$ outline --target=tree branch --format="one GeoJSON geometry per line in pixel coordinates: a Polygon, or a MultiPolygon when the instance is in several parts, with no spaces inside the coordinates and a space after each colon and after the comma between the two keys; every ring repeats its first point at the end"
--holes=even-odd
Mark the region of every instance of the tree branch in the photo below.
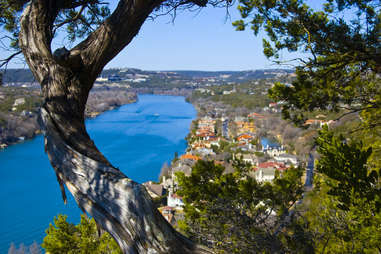
{"type": "Polygon", "coordinates": [[[87,4],[84,4],[76,15],[76,16],[71,19],[64,20],[64,21],[58,24],[54,25],[55,29],[54,27],[54,34],[56,30],[64,25],[77,20],[81,17],[82,13],[85,9],[87,6],[87,4]]]}
{"type": "Polygon", "coordinates": [[[18,51],[14,53],[8,57],[4,59],[0,60],[0,68],[1,68],[9,63],[13,58],[22,53],[21,49],[20,51],[18,51]]]}
{"type": "Polygon", "coordinates": [[[138,32],[143,23],[152,11],[159,6],[165,0],[153,0],[149,1],[145,0],[120,0],[118,5],[110,17],[106,19],[103,23],[82,42],[75,47],[74,50],[80,50],[84,64],[88,69],[88,71],[95,79],[107,63],[113,58],[127,45],[128,45],[138,32]]]}

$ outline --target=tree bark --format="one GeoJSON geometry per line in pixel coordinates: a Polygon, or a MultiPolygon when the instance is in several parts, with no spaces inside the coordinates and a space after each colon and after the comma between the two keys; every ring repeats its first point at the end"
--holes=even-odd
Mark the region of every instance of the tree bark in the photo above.
{"type": "Polygon", "coordinates": [[[33,0],[25,9],[21,18],[21,27],[19,39],[20,47],[31,70],[41,85],[44,101],[41,114],[45,127],[45,150],[56,173],[65,201],[64,184],[73,195],[80,208],[90,214],[95,220],[100,225],[115,238],[124,253],[211,253],[206,249],[196,245],[173,229],[156,209],[151,199],[143,186],[130,179],[112,165],[97,148],[87,133],[84,121],[84,111],[89,92],[96,78],[107,63],[132,40],[139,30],[144,21],[155,7],[159,6],[162,1],[135,0],[121,0],[116,10],[94,33],[73,49],[66,52],[63,48],[61,54],[52,54],[50,47],[53,23],[64,1],[33,0]]]}

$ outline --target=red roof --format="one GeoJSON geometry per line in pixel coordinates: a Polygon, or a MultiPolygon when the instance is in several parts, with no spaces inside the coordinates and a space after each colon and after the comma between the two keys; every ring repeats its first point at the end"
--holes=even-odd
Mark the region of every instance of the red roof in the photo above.
{"type": "Polygon", "coordinates": [[[284,170],[288,168],[282,163],[274,162],[263,162],[265,163],[260,163],[258,166],[258,168],[275,168],[279,170],[284,170]]]}
{"type": "Polygon", "coordinates": [[[174,193],[170,196],[173,198],[177,199],[181,199],[183,198],[175,193],[174,193]]]}
{"type": "Polygon", "coordinates": [[[253,117],[254,118],[255,117],[260,118],[264,118],[264,116],[260,114],[254,112],[250,114],[249,113],[248,117],[253,117]]]}
{"type": "Polygon", "coordinates": [[[162,208],[162,211],[173,211],[174,209],[175,208],[168,206],[166,206],[162,208]]]}

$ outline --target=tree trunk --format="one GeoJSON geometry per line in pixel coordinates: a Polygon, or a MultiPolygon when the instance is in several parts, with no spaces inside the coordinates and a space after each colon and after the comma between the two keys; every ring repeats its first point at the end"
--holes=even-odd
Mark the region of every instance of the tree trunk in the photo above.
{"type": "Polygon", "coordinates": [[[211,253],[204,248],[196,245],[173,229],[161,215],[155,207],[144,187],[128,178],[120,171],[111,165],[96,147],[85,130],[84,111],[89,92],[97,76],[108,61],[98,57],[103,54],[110,54],[110,48],[120,50],[131,41],[148,15],[161,1],[149,1],[145,0],[123,1],[108,21],[94,33],[99,33],[107,28],[115,17],[125,18],[126,11],[132,18],[127,22],[134,27],[124,34],[108,32],[97,37],[92,35],[73,50],[54,55],[50,52],[50,45],[52,38],[51,30],[55,16],[58,12],[56,6],[60,1],[35,0],[25,9],[21,19],[21,27],[19,39],[21,49],[32,72],[41,85],[44,98],[44,103],[41,111],[43,122],[45,126],[45,149],[58,178],[64,200],[66,200],[64,184],[73,195],[80,208],[90,214],[98,224],[113,236],[124,253],[211,253]],[[117,38],[124,37],[123,43],[114,44],[109,38],[117,38]],[[92,45],[90,50],[86,45],[92,45]],[[133,14],[137,11],[139,15],[133,14]]]}

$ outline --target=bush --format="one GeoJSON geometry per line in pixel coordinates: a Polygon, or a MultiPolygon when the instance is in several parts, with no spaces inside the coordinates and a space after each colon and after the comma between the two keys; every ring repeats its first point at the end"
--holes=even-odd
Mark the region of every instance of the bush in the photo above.
{"type": "Polygon", "coordinates": [[[117,254],[122,253],[114,239],[107,233],[102,233],[99,237],[94,219],[89,219],[82,215],[80,223],[76,225],[66,222],[67,216],[65,215],[57,215],[59,216],[54,218],[54,225],[50,224],[48,229],[46,231],[47,234],[43,241],[42,246],[47,253],[54,254],[78,253],[83,254],[117,254]]]}

